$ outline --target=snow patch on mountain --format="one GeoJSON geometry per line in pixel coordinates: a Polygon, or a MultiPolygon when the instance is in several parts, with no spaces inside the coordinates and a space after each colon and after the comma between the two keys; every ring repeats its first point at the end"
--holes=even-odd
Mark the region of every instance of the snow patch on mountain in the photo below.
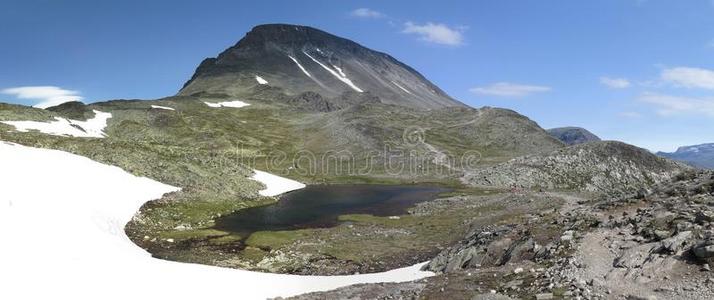
{"type": "Polygon", "coordinates": [[[256,75],[255,78],[259,84],[263,85],[268,84],[268,81],[259,76],[256,75]]]}
{"type": "Polygon", "coordinates": [[[0,232],[4,246],[0,248],[0,261],[3,277],[0,299],[92,299],[96,298],[113,299],[151,298],[162,299],[195,299],[218,298],[260,299],[291,296],[310,292],[330,290],[344,286],[363,283],[411,281],[434,275],[420,270],[424,263],[387,272],[344,276],[302,276],[264,273],[169,261],[157,259],[131,242],[124,231],[124,226],[144,203],[179,189],[150,179],[132,175],[119,168],[102,164],[80,156],[60,151],[27,147],[12,143],[0,142],[0,180],[3,184],[0,194],[0,232]]]}
{"type": "Polygon", "coordinates": [[[225,107],[238,108],[244,107],[250,105],[250,104],[243,102],[239,100],[234,100],[236,101],[221,102],[217,103],[203,102],[210,107],[217,108],[225,107]]]}
{"type": "Polygon", "coordinates": [[[303,51],[303,53],[320,66],[338,79],[346,84],[356,91],[360,93],[364,91],[362,90],[358,87],[348,78],[347,78],[341,70],[339,70],[341,74],[339,74],[334,70],[328,67],[317,60],[307,53],[308,52],[303,51]]]}
{"type": "Polygon", "coordinates": [[[393,81],[391,81],[393,84],[402,90],[407,93],[412,94],[411,92],[397,83],[393,81]]]}
{"type": "Polygon", "coordinates": [[[307,76],[312,78],[312,77],[308,71],[303,67],[295,57],[288,55],[288,57],[294,61],[297,66],[301,69],[303,73],[307,75],[307,76]]]}
{"type": "Polygon", "coordinates": [[[151,105],[151,108],[158,109],[169,110],[174,111],[175,109],[170,107],[154,105],[151,105]]]}
{"type": "Polygon", "coordinates": [[[46,134],[62,136],[97,138],[102,138],[106,136],[103,131],[107,125],[107,120],[112,117],[112,113],[107,113],[96,110],[92,110],[96,115],[91,119],[83,121],[67,119],[59,117],[55,117],[55,121],[49,122],[27,121],[3,121],[2,123],[14,126],[17,131],[24,132],[31,130],[36,130],[46,134]]]}

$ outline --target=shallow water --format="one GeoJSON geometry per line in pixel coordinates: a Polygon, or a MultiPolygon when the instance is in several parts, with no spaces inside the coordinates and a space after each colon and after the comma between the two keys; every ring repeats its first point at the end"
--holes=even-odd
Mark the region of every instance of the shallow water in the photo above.
{"type": "Polygon", "coordinates": [[[215,229],[236,233],[247,238],[251,233],[259,231],[274,231],[329,227],[339,224],[337,216],[347,214],[369,214],[377,216],[389,216],[405,214],[409,208],[417,203],[434,199],[441,193],[449,191],[449,189],[436,187],[384,185],[318,185],[291,192],[282,196],[278,202],[273,204],[241,210],[217,219],[215,229]]]}

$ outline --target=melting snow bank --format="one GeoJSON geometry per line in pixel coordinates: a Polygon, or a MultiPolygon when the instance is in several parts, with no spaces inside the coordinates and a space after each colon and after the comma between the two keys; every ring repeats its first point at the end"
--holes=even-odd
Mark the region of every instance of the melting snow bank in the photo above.
{"type": "Polygon", "coordinates": [[[217,103],[203,102],[210,107],[216,108],[225,107],[239,108],[250,105],[250,104],[238,100],[234,101],[224,102],[217,103]]]}
{"type": "Polygon", "coordinates": [[[146,178],[136,177],[116,167],[104,165],[86,158],[60,151],[32,148],[0,141],[0,209],[0,235],[3,239],[3,245],[0,249],[1,280],[0,299],[48,299],[61,298],[84,299],[132,299],[137,297],[163,299],[206,299],[214,297],[248,299],[261,299],[328,290],[348,285],[362,283],[411,281],[434,274],[420,271],[422,264],[381,273],[345,276],[306,276],[271,274],[159,260],[132,243],[122,230],[143,203],[179,189],[146,178]]]}
{"type": "Polygon", "coordinates": [[[266,189],[259,191],[259,194],[263,196],[275,196],[291,191],[304,188],[305,184],[289,179],[258,170],[254,170],[255,174],[251,178],[262,183],[266,185],[266,189]]]}
{"type": "Polygon", "coordinates": [[[173,111],[176,109],[169,107],[155,105],[151,105],[151,108],[158,109],[169,110],[173,111]]]}
{"type": "Polygon", "coordinates": [[[297,59],[292,56],[288,55],[289,58],[294,61],[297,66],[301,69],[301,71],[309,77],[312,77],[308,71],[301,65],[297,59]]]}
{"type": "Polygon", "coordinates": [[[409,94],[413,94],[411,92],[397,83],[393,81],[391,81],[393,84],[405,92],[409,94]]]}
{"type": "Polygon", "coordinates": [[[107,124],[107,120],[112,117],[112,113],[107,113],[96,110],[92,110],[95,114],[94,118],[84,121],[72,120],[59,117],[55,117],[55,121],[49,122],[25,121],[3,121],[2,123],[14,126],[19,132],[26,132],[29,130],[37,130],[45,134],[64,136],[83,137],[102,138],[106,136],[103,131],[107,124]]]}
{"type": "Polygon", "coordinates": [[[307,53],[308,52],[303,51],[303,53],[320,66],[334,76],[339,80],[346,84],[356,91],[360,93],[364,91],[362,90],[358,87],[348,78],[346,76],[343,71],[339,68],[337,68],[339,72],[339,74],[334,70],[331,69],[317,60],[307,53]]]}
{"type": "Polygon", "coordinates": [[[268,81],[259,76],[256,75],[255,78],[259,84],[263,85],[268,84],[268,81]]]}

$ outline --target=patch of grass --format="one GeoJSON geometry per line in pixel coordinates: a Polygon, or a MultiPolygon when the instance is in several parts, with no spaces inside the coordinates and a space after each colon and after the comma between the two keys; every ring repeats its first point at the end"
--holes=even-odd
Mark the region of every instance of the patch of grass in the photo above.
{"type": "Polygon", "coordinates": [[[241,241],[243,238],[242,236],[235,234],[227,234],[229,235],[225,235],[218,237],[209,239],[209,243],[213,245],[224,245],[236,243],[241,241]]]}
{"type": "Polygon", "coordinates": [[[158,237],[162,239],[174,239],[175,241],[179,241],[195,239],[201,239],[221,237],[225,237],[231,235],[227,232],[221,231],[213,229],[193,229],[191,230],[175,230],[163,232],[159,233],[158,237]]]}
{"type": "Polygon", "coordinates": [[[245,242],[246,245],[257,248],[269,250],[278,248],[294,242],[306,236],[308,232],[305,230],[296,230],[292,231],[261,231],[252,233],[245,242]]]}

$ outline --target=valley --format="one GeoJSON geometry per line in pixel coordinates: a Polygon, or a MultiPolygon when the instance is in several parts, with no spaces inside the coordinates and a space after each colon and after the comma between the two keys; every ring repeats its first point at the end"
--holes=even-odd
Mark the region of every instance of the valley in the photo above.
{"type": "MultiPolygon", "coordinates": [[[[278,278],[289,287],[275,292],[263,284],[245,294],[255,298],[294,296],[298,299],[356,298],[531,298],[542,299],[579,297],[592,299],[649,295],[704,299],[711,296],[706,275],[692,274],[707,266],[712,256],[711,173],[655,155],[644,149],[617,141],[603,141],[583,128],[567,127],[546,131],[529,118],[512,110],[490,107],[473,108],[455,100],[415,70],[392,57],[315,28],[285,24],[257,25],[240,41],[213,58],[206,58],[176,95],[153,100],[121,99],[91,103],[69,102],[43,109],[0,102],[0,140],[6,153],[54,153],[68,160],[87,158],[98,175],[111,165],[128,178],[142,178],[162,185],[161,193],[131,196],[135,211],[114,216],[121,220],[119,237],[124,237],[162,263],[197,266],[205,273],[238,274],[244,278],[278,278]],[[681,288],[686,282],[667,274],[669,288],[660,291],[655,263],[663,263],[705,287],[699,292],[681,288]]],[[[88,174],[53,188],[69,199],[73,190],[81,198],[71,206],[84,223],[84,206],[101,211],[101,194],[95,204],[84,190],[88,174]]],[[[57,170],[52,160],[42,160],[36,170],[57,170]]],[[[85,229],[82,225],[64,227],[68,236],[85,229]]],[[[230,274],[215,280],[225,283],[230,274]]],[[[10,175],[3,180],[17,184],[10,175]]],[[[81,248],[81,240],[70,246],[81,248]]]]}

